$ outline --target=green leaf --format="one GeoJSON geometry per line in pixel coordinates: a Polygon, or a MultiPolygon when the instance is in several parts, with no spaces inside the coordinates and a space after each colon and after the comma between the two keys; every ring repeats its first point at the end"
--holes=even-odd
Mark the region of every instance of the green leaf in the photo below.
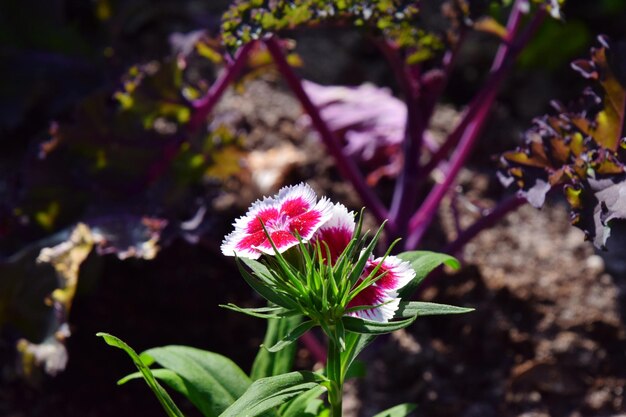
{"type": "Polygon", "coordinates": [[[271,277],[272,275],[268,268],[260,262],[252,259],[244,258],[236,258],[245,264],[249,268],[259,277],[271,277]]]}
{"type": "Polygon", "coordinates": [[[366,364],[362,361],[355,360],[348,368],[345,373],[345,379],[354,378],[364,378],[367,374],[367,368],[366,364]]]}
{"type": "MultiPolygon", "coordinates": [[[[251,377],[253,381],[261,378],[283,374],[292,370],[296,349],[296,345],[291,344],[279,352],[273,353],[264,348],[260,349],[255,359],[251,372],[251,377]]],[[[268,320],[268,325],[263,344],[266,346],[272,346],[282,339],[293,329],[300,324],[303,316],[298,315],[294,316],[268,320]]]]}
{"type": "Polygon", "coordinates": [[[268,319],[277,319],[283,317],[287,310],[282,307],[275,306],[273,307],[251,308],[245,308],[239,307],[231,303],[225,305],[219,305],[221,307],[241,313],[251,316],[259,318],[268,319]]]}
{"type": "Polygon", "coordinates": [[[315,322],[309,320],[299,325],[292,330],[282,339],[273,345],[266,349],[270,352],[275,353],[281,350],[295,341],[305,333],[311,329],[315,326],[315,322]]]}
{"type": "Polygon", "coordinates": [[[100,332],[95,335],[103,338],[108,345],[121,349],[129,355],[137,368],[141,373],[144,379],[159,401],[169,417],[185,417],[175,404],[169,395],[156,380],[150,369],[144,364],[134,350],[120,339],[107,333],[100,332]]]}
{"type": "Polygon", "coordinates": [[[290,399],[319,386],[319,384],[327,381],[324,377],[316,373],[304,371],[299,371],[271,377],[263,378],[255,381],[243,395],[233,404],[218,417],[252,417],[257,416],[273,408],[282,404],[290,399]]]}
{"type": "Polygon", "coordinates": [[[325,387],[318,386],[298,396],[282,407],[281,408],[279,413],[281,417],[317,417],[319,413],[320,409],[323,405],[323,401],[319,398],[325,391],[325,387]]]}
{"type": "Polygon", "coordinates": [[[400,298],[408,298],[415,290],[429,273],[444,263],[446,265],[457,270],[460,266],[459,262],[452,256],[445,254],[426,251],[410,251],[401,253],[396,256],[402,260],[410,263],[416,274],[415,278],[399,291],[400,298]]]}
{"type": "Polygon", "coordinates": [[[356,317],[344,316],[342,320],[346,330],[356,333],[365,334],[378,335],[392,332],[406,327],[413,323],[417,316],[410,317],[406,319],[402,320],[385,323],[361,319],[356,317]]]}
{"type": "Polygon", "coordinates": [[[348,370],[350,369],[351,365],[361,351],[376,338],[376,335],[347,332],[346,335],[346,349],[341,354],[341,364],[342,372],[347,375],[348,370]]]}
{"type": "MultiPolygon", "coordinates": [[[[187,389],[185,388],[183,379],[175,372],[169,369],[161,368],[157,369],[151,369],[152,374],[155,378],[165,382],[167,380],[171,380],[171,384],[170,382],[166,383],[171,387],[182,394],[186,397],[189,397],[185,393],[187,389]]],[[[130,381],[137,379],[143,379],[143,374],[140,372],[134,372],[131,374],[129,374],[122,378],[117,381],[117,385],[123,385],[130,381]]]]}
{"type": "Polygon", "coordinates": [[[236,364],[229,359],[219,354],[185,346],[167,346],[146,350],[145,354],[151,357],[164,368],[172,370],[182,378],[186,383],[189,395],[188,399],[207,417],[216,417],[225,410],[241,396],[251,384],[251,380],[236,364]]]}
{"type": "MultiPolygon", "coordinates": [[[[187,398],[190,398],[189,390],[184,379],[173,371],[165,368],[158,369],[152,369],[151,372],[156,379],[165,382],[169,386],[187,398]]],[[[134,372],[120,379],[117,383],[119,385],[123,385],[132,380],[143,379],[143,376],[141,372],[134,372]]]]}
{"type": "Polygon", "coordinates": [[[417,317],[422,316],[437,315],[460,314],[467,313],[475,310],[472,308],[460,307],[456,306],[427,302],[407,302],[401,301],[398,309],[395,314],[395,318],[417,317]]]}
{"type": "Polygon", "coordinates": [[[375,415],[374,417],[404,417],[408,416],[411,412],[417,408],[416,404],[407,403],[398,405],[391,408],[375,415]]]}

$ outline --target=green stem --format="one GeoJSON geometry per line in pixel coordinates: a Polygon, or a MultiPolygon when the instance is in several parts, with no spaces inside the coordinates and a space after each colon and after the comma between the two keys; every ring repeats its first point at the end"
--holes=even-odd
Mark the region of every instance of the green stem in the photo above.
{"type": "MultiPolygon", "coordinates": [[[[337,335],[335,331],[335,334],[328,334],[328,351],[326,368],[327,370],[327,376],[331,382],[328,391],[328,399],[331,409],[330,417],[342,417],[342,411],[343,383],[344,377],[341,363],[340,352],[340,347],[337,342],[337,335]]],[[[337,330],[333,327],[331,327],[332,331],[337,330]]]]}

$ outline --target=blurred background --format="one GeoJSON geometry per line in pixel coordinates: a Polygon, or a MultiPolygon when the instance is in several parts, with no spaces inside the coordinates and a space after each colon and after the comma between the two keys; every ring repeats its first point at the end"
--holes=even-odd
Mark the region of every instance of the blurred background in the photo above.
{"type": "MultiPolygon", "coordinates": [[[[255,72],[267,64],[262,57],[222,99],[207,122],[182,141],[190,115],[183,103],[204,93],[219,74],[222,63],[216,54],[221,15],[231,2],[215,0],[94,0],[0,1],[0,415],[14,417],[161,415],[162,411],[149,390],[140,381],[117,388],[115,381],[133,370],[129,360],[94,336],[99,330],[115,334],[139,351],[164,344],[183,344],[227,354],[247,371],[264,333],[260,321],[219,308],[217,304],[259,305],[231,261],[219,253],[219,242],[250,202],[287,184],[307,180],[317,191],[358,210],[362,202],[342,179],[302,116],[299,105],[273,71],[255,72]],[[59,306],[49,296],[59,285],[58,267],[64,262],[80,266],[80,274],[67,276],[70,302],[59,306]],[[69,239],[78,249],[46,262],[40,255],[42,248],[56,248],[69,239]],[[52,340],[66,334],[65,348],[52,340]],[[89,226],[88,232],[75,229],[79,221],[89,226]]],[[[397,402],[418,402],[418,416],[613,416],[626,411],[626,280],[618,243],[614,259],[601,257],[569,222],[566,208],[558,201],[540,211],[525,206],[467,246],[461,256],[466,266],[456,275],[442,277],[422,295],[424,299],[476,307],[477,313],[460,318],[425,319],[374,346],[366,358],[372,365],[367,377],[348,385],[350,416],[368,416],[397,402]]],[[[486,130],[458,184],[472,205],[488,205],[506,192],[496,179],[494,155],[516,146],[533,118],[550,111],[550,100],[571,101],[589,84],[569,68],[572,60],[587,56],[599,33],[621,42],[626,38],[626,2],[622,0],[567,0],[563,23],[548,18],[531,44],[523,51],[496,102],[486,130]]],[[[325,85],[358,85],[368,82],[398,93],[391,71],[373,44],[352,28],[289,31],[303,78],[325,85]]],[[[433,134],[446,132],[481,85],[499,42],[485,33],[472,33],[466,41],[431,127],[433,134]]],[[[425,249],[440,250],[448,219],[443,209],[425,249]]],[[[304,347],[298,354],[298,367],[311,367],[314,361],[304,347]]],[[[376,187],[383,196],[389,193],[389,183],[383,180],[376,187]]],[[[183,410],[189,417],[199,414],[181,400],[183,410]]]]}

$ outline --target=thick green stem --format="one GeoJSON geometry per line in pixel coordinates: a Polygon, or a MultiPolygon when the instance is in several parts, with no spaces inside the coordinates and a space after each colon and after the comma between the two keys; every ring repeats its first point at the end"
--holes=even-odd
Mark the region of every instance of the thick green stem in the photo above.
{"type": "MultiPolygon", "coordinates": [[[[337,342],[337,335],[335,334],[328,337],[328,351],[326,368],[327,370],[327,376],[331,383],[328,392],[328,399],[331,409],[330,417],[342,417],[342,411],[343,383],[344,378],[342,366],[341,367],[340,347],[337,342]]],[[[336,330],[333,326],[332,331],[336,330]]]]}

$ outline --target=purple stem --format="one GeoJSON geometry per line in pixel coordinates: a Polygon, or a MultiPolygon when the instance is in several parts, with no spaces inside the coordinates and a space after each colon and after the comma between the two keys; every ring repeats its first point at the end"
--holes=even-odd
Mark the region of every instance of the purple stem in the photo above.
{"type": "Polygon", "coordinates": [[[388,218],[388,212],[380,200],[372,190],[365,182],[358,168],[352,159],[346,155],[340,142],[322,118],[318,108],[313,103],[304,89],[301,80],[291,67],[285,58],[281,47],[274,36],[265,41],[269,52],[272,56],[279,72],[282,74],[293,93],[297,97],[304,109],[311,119],[312,124],[318,132],[322,140],[337,163],[337,168],[345,178],[351,182],[367,207],[371,210],[378,222],[382,222],[388,218]]]}
{"type": "Polygon", "coordinates": [[[415,97],[408,92],[405,99],[407,106],[407,117],[405,137],[402,147],[404,158],[403,168],[395,186],[390,212],[390,222],[394,227],[390,227],[391,234],[403,234],[402,231],[405,230],[409,222],[410,215],[414,208],[417,200],[417,193],[416,191],[419,186],[419,161],[426,123],[422,113],[420,96],[415,97]]]}
{"type": "Polygon", "coordinates": [[[240,48],[237,52],[234,60],[228,64],[217,79],[211,86],[206,95],[192,103],[192,114],[188,126],[188,130],[192,132],[200,128],[223,94],[226,89],[243,68],[245,66],[247,58],[255,42],[249,42],[240,48]]]}
{"type": "MultiPolygon", "coordinates": [[[[496,96],[498,90],[515,57],[536,31],[545,16],[545,10],[540,10],[535,15],[532,21],[521,36],[514,43],[508,42],[501,44],[495,56],[490,77],[485,86],[470,106],[459,126],[450,136],[446,142],[452,142],[460,132],[460,139],[457,148],[450,159],[449,168],[442,183],[435,185],[418,211],[411,219],[409,225],[410,232],[405,244],[406,249],[416,248],[431,222],[441,201],[449,189],[470,153],[483,127],[491,106],[496,96]]],[[[514,38],[520,26],[522,15],[521,4],[524,0],[516,0],[507,25],[507,29],[510,38],[514,38]]]]}
{"type": "Polygon", "coordinates": [[[502,201],[494,208],[459,234],[455,240],[451,242],[444,248],[443,252],[453,255],[462,248],[481,231],[494,225],[510,212],[515,210],[527,202],[525,198],[517,196],[512,196],[502,201]]]}
{"type": "Polygon", "coordinates": [[[473,145],[482,129],[485,119],[489,112],[489,106],[485,106],[480,108],[474,119],[470,121],[467,127],[464,131],[458,147],[451,158],[449,168],[442,183],[435,185],[418,211],[411,219],[409,225],[410,233],[406,240],[405,249],[412,249],[417,247],[427,228],[430,224],[443,198],[448,191],[455,180],[457,175],[471,151],[473,145]]]}
{"type": "Polygon", "coordinates": [[[401,77],[400,82],[404,85],[407,107],[407,123],[403,151],[405,158],[402,171],[396,183],[390,211],[391,223],[395,228],[394,232],[398,235],[403,235],[402,231],[407,229],[410,217],[415,208],[419,188],[423,178],[428,175],[418,175],[423,171],[420,166],[421,151],[427,126],[436,104],[444,89],[462,41],[465,37],[462,32],[459,42],[453,49],[446,52],[442,62],[444,71],[429,71],[420,79],[416,79],[412,72],[408,70],[398,58],[397,51],[383,48],[383,52],[394,68],[400,67],[402,71],[395,69],[396,77],[401,77]]]}

